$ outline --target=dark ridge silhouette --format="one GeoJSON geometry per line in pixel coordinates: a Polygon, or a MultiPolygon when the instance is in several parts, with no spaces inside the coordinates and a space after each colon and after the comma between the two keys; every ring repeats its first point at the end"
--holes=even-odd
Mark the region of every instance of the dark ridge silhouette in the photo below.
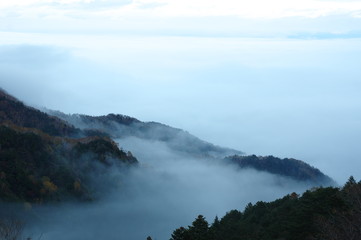
{"type": "Polygon", "coordinates": [[[96,187],[92,184],[94,176],[97,176],[98,185],[105,182],[107,172],[111,171],[112,167],[120,169],[124,166],[131,166],[136,164],[138,160],[130,154],[120,150],[112,140],[102,137],[91,137],[75,139],[51,136],[36,129],[31,129],[15,126],[0,126],[0,199],[4,201],[22,201],[40,203],[44,202],[65,200],[69,198],[83,200],[89,200],[96,196],[93,191],[97,191],[96,187]]]}
{"type": "Polygon", "coordinates": [[[307,181],[320,184],[328,185],[336,185],[336,183],[329,177],[324,174],[318,169],[313,167],[306,163],[302,161],[291,158],[282,159],[272,156],[258,156],[254,155],[246,156],[241,156],[236,155],[225,158],[226,162],[227,161],[235,164],[241,168],[252,168],[260,171],[264,171],[275,174],[293,178],[294,179],[300,181],[307,181]]]}
{"type": "Polygon", "coordinates": [[[4,90],[0,89],[0,123],[12,123],[19,126],[29,128],[35,128],[40,130],[51,135],[58,136],[75,136],[80,135],[80,130],[70,125],[66,122],[54,116],[51,116],[34,108],[27,106],[23,103],[12,96],[6,93],[4,90]]]}
{"type": "Polygon", "coordinates": [[[243,154],[243,152],[228,148],[220,147],[202,140],[194,136],[183,130],[155,122],[143,122],[135,118],[123,115],[115,114],[109,114],[105,116],[93,116],[74,114],[69,115],[56,111],[49,110],[48,113],[62,119],[79,128],[84,130],[95,129],[114,138],[135,137],[148,140],[165,142],[171,149],[180,153],[187,154],[198,157],[224,157],[233,154],[243,154]]]}
{"type": "MultiPolygon", "coordinates": [[[[55,155],[65,159],[74,159],[74,155],[67,153],[66,149],[74,154],[75,149],[84,154],[88,151],[93,158],[105,165],[111,165],[105,156],[111,156],[116,159],[125,159],[133,157],[131,153],[126,154],[110,139],[133,137],[146,140],[163,142],[170,149],[178,154],[200,158],[205,158],[233,163],[242,168],[250,168],[292,178],[298,181],[310,182],[314,185],[335,185],[334,181],[318,170],[299,160],[291,159],[281,159],[271,156],[266,157],[248,156],[243,156],[241,151],[220,147],[199,139],[185,131],[155,122],[144,122],[128,116],[116,114],[111,114],[104,116],[91,116],[75,114],[69,115],[56,111],[48,111],[51,115],[27,106],[4,91],[0,91],[0,125],[21,134],[33,134],[41,139],[46,139],[50,141],[46,146],[55,155]],[[88,145],[75,145],[69,143],[86,144],[88,145]]],[[[35,154],[30,148],[28,155],[35,154]]],[[[56,159],[53,157],[46,157],[46,159],[56,159]]],[[[51,153],[45,150],[44,154],[51,153]]],[[[78,158],[83,158],[79,154],[78,158]]],[[[17,150],[21,152],[22,148],[17,150]]]]}
{"type": "Polygon", "coordinates": [[[282,159],[271,156],[264,157],[253,155],[244,157],[242,152],[231,149],[219,147],[201,140],[190,134],[180,129],[174,128],[160,123],[152,122],[142,122],[137,119],[122,115],[108,114],[110,115],[97,117],[75,114],[69,115],[59,112],[50,111],[50,113],[82,129],[89,129],[93,128],[105,133],[114,138],[135,137],[148,140],[165,142],[170,149],[181,153],[203,158],[207,157],[219,159],[227,163],[233,163],[242,168],[250,168],[266,172],[291,178],[298,181],[310,182],[313,185],[322,185],[326,186],[333,185],[337,185],[332,179],[324,174],[319,170],[302,161],[290,158],[282,159]]]}
{"type": "MultiPolygon", "coordinates": [[[[91,176],[99,176],[99,182],[106,181],[106,173],[115,169],[122,169],[124,165],[131,166],[138,164],[136,158],[129,152],[127,153],[119,149],[116,143],[104,133],[94,129],[83,131],[54,116],[49,115],[34,108],[27,106],[4,91],[0,89],[0,200],[7,201],[17,201],[38,202],[58,201],[71,198],[86,200],[96,197],[101,188],[97,189],[91,176]]],[[[108,188],[103,186],[102,190],[108,188]]],[[[107,185],[112,185],[108,181],[107,185]]]]}

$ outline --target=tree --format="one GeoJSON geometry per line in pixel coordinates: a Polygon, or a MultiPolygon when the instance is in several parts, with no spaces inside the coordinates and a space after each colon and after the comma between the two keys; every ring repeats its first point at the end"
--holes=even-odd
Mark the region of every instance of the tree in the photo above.
{"type": "Polygon", "coordinates": [[[176,229],[171,236],[170,240],[191,240],[191,238],[190,238],[188,229],[184,228],[185,227],[181,227],[177,229],[176,229]]]}
{"type": "Polygon", "coordinates": [[[218,218],[218,216],[216,216],[214,220],[214,221],[209,229],[209,233],[208,234],[210,238],[210,239],[215,240],[221,239],[220,238],[220,230],[221,230],[220,226],[220,222],[218,218]]]}
{"type": "Polygon", "coordinates": [[[193,221],[192,226],[189,226],[189,233],[192,240],[208,240],[209,231],[209,227],[208,223],[202,215],[200,215],[193,221]]]}
{"type": "Polygon", "coordinates": [[[344,186],[344,189],[346,189],[355,185],[356,183],[356,181],[353,176],[350,176],[348,180],[344,186]]]}
{"type": "Polygon", "coordinates": [[[318,223],[320,227],[321,232],[321,236],[327,239],[332,240],[357,240],[361,239],[361,183],[356,183],[355,179],[351,176],[341,191],[344,202],[345,200],[346,208],[335,209],[327,219],[323,218],[319,219],[318,223]]]}
{"type": "Polygon", "coordinates": [[[212,227],[218,229],[220,224],[220,222],[218,218],[218,216],[216,216],[212,225],[212,227]]]}

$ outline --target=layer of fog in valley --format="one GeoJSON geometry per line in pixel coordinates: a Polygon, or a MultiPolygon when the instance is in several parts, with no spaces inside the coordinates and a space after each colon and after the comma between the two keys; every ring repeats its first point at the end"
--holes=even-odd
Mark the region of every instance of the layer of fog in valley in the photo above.
{"type": "MultiPolygon", "coordinates": [[[[24,238],[44,240],[145,240],[149,235],[154,240],[168,240],[173,230],[181,226],[187,226],[200,214],[204,215],[209,223],[233,209],[243,210],[249,202],[271,201],[294,192],[300,194],[313,186],[283,177],[250,169],[241,169],[224,161],[225,150],[214,156],[192,141],[197,138],[219,146],[240,151],[232,154],[240,154],[298,159],[318,169],[342,186],[352,174],[357,179],[361,179],[361,66],[361,0],[310,0],[306,1],[264,0],[249,1],[221,0],[210,1],[188,0],[1,0],[0,5],[0,87],[12,95],[30,106],[55,110],[67,114],[97,116],[111,114],[122,114],[138,119],[143,123],[156,122],[149,128],[110,125],[107,133],[126,151],[130,151],[139,161],[139,166],[126,168],[94,167],[94,173],[84,171],[94,185],[94,200],[82,202],[66,201],[37,204],[23,203],[6,205],[0,202],[0,214],[8,214],[25,221],[24,238]],[[183,130],[196,137],[189,137],[185,132],[169,131],[175,135],[159,137],[162,128],[152,128],[159,123],[183,130]]],[[[74,126],[78,128],[98,128],[97,122],[92,126],[74,126]]]]}
{"type": "Polygon", "coordinates": [[[140,166],[125,172],[114,172],[111,176],[114,180],[119,182],[113,190],[99,199],[91,203],[81,204],[62,204],[54,206],[33,207],[32,216],[27,225],[26,234],[35,237],[40,235],[42,240],[54,240],[67,239],[71,240],[82,239],[136,240],[145,239],[149,234],[153,239],[162,240],[169,239],[170,235],[174,229],[188,224],[193,221],[195,217],[202,213],[211,224],[216,215],[221,217],[228,211],[235,209],[243,210],[247,202],[270,201],[293,192],[300,193],[310,186],[265,173],[258,172],[254,170],[239,170],[233,165],[227,165],[222,161],[214,159],[200,159],[171,151],[164,142],[145,140],[133,137],[116,140],[123,149],[131,150],[140,162],[140,166]]]}
{"type": "Polygon", "coordinates": [[[36,34],[23,34],[1,33],[0,44],[0,83],[2,88],[30,105],[44,107],[68,113],[81,113],[91,115],[104,115],[110,113],[125,114],[143,121],[155,121],[186,130],[198,137],[215,144],[244,151],[248,154],[271,155],[283,158],[290,157],[302,160],[316,167],[342,184],[352,175],[359,179],[361,163],[360,159],[361,149],[359,145],[361,111],[360,78],[361,46],[359,38],[343,39],[263,39],[208,37],[179,37],[95,36],[36,34]]]}

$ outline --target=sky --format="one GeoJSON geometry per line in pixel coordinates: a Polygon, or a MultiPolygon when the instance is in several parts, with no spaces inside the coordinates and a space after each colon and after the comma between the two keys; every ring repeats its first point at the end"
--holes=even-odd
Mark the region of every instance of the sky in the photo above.
{"type": "Polygon", "coordinates": [[[183,129],[203,139],[222,146],[231,147],[251,154],[298,158],[320,169],[341,183],[345,182],[351,174],[361,180],[361,151],[359,145],[361,134],[361,38],[361,0],[349,0],[257,0],[253,1],[233,0],[182,0],[135,0],[57,0],[0,0],[0,86],[30,105],[58,110],[68,113],[81,113],[93,115],[107,114],[111,112],[129,115],[144,121],[157,121],[183,129]]]}

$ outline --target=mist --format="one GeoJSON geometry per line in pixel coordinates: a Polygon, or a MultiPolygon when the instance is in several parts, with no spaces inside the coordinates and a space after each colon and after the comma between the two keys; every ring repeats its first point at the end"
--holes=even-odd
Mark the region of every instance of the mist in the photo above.
{"type": "Polygon", "coordinates": [[[169,239],[172,231],[181,226],[186,226],[200,214],[204,215],[211,224],[216,216],[221,217],[227,212],[233,209],[243,210],[247,203],[261,201],[271,201],[293,192],[301,193],[311,186],[274,175],[253,170],[239,170],[233,165],[227,165],[223,161],[196,158],[172,150],[163,142],[147,140],[133,137],[116,140],[123,149],[131,150],[137,157],[140,163],[140,167],[130,169],[129,172],[115,172],[111,173],[113,180],[122,182],[95,202],[83,204],[63,204],[43,206],[34,206],[24,234],[35,238],[40,235],[43,240],[70,239],[114,239],[140,240],[150,236],[154,239],[163,240],[169,239]]]}
{"type": "Polygon", "coordinates": [[[232,148],[251,154],[298,158],[318,168],[341,184],[351,175],[361,179],[359,171],[361,150],[358,145],[361,128],[360,70],[359,65],[361,53],[359,39],[259,39],[229,38],[105,36],[84,36],[65,35],[61,36],[42,34],[23,34],[22,38],[9,34],[3,34],[0,56],[0,83],[5,90],[31,105],[71,113],[82,113],[92,115],[104,115],[110,113],[126,114],[144,121],[155,121],[186,130],[200,138],[218,145],[232,148]]]}
{"type": "Polygon", "coordinates": [[[44,240],[112,239],[137,240],[151,236],[153,240],[167,240],[174,229],[190,224],[199,214],[204,215],[209,223],[233,209],[243,210],[248,202],[271,201],[293,192],[302,193],[313,185],[250,169],[240,169],[221,160],[225,157],[190,153],[200,145],[193,144],[194,136],[180,142],[187,132],[202,140],[232,150],[238,154],[272,155],[276,157],[299,159],[318,169],[342,186],[351,175],[361,180],[361,67],[361,3],[355,0],[265,1],[224,1],[116,0],[14,0],[0,2],[0,87],[26,104],[40,109],[57,110],[67,114],[106,115],[111,113],[128,115],[145,122],[153,121],[186,131],[166,143],[158,140],[161,129],[147,132],[148,136],[124,134],[120,126],[116,141],[123,150],[130,151],[139,161],[139,166],[127,169],[94,167],[94,172],[84,172],[98,192],[93,202],[66,202],[41,205],[0,205],[1,214],[26,206],[25,214],[18,217],[26,221],[24,236],[44,240]]]}
{"type": "MultiPolygon", "coordinates": [[[[359,179],[360,151],[358,140],[360,133],[360,70],[354,66],[360,59],[358,40],[308,41],[258,41],[227,39],[195,39],[171,38],[171,43],[165,43],[165,39],[148,39],[147,45],[142,47],[145,42],[118,39],[123,47],[100,50],[115,40],[104,39],[91,46],[93,51],[89,52],[89,46],[80,49],[79,42],[84,38],[68,38],[65,45],[9,45],[0,47],[0,83],[5,90],[32,106],[60,110],[66,113],[81,113],[95,115],[114,113],[126,114],[144,121],[156,121],[186,130],[204,140],[251,154],[298,158],[318,168],[341,184],[352,174],[359,179]],[[177,44],[183,48],[173,49],[177,44]]],[[[311,186],[277,176],[252,170],[242,170],[211,159],[200,159],[173,151],[165,143],[135,138],[115,139],[124,150],[130,150],[139,161],[140,166],[127,172],[112,172],[111,176],[116,183],[113,189],[95,202],[84,204],[60,204],[44,206],[34,206],[27,221],[25,236],[44,239],[144,239],[149,235],[154,239],[168,239],[174,229],[191,223],[200,213],[211,223],[215,216],[221,217],[232,209],[243,210],[247,202],[271,201],[293,192],[301,193],[311,186]]]]}

